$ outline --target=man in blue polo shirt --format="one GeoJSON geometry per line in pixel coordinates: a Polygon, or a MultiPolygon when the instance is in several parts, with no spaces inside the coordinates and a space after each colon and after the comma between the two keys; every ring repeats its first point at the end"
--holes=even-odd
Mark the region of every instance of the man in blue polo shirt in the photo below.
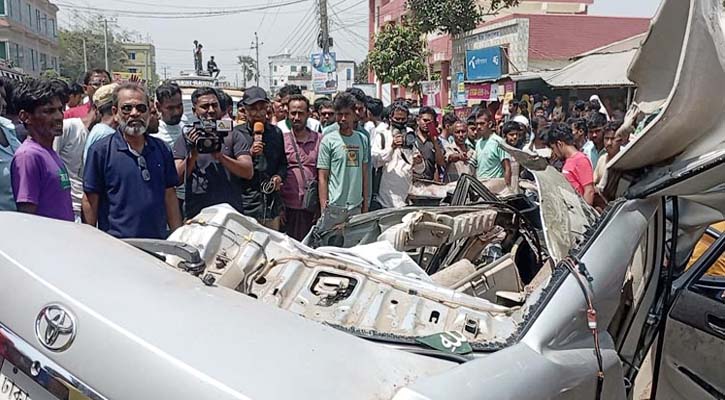
{"type": "Polygon", "coordinates": [[[119,86],[113,92],[113,111],[118,128],[115,133],[91,145],[85,165],[84,176],[83,216],[85,222],[119,238],[149,238],[162,239],[167,237],[167,225],[172,231],[182,224],[175,191],[178,180],[171,151],[162,140],[150,136],[146,133],[150,116],[149,98],[142,87],[134,83],[127,83],[119,86]]]}

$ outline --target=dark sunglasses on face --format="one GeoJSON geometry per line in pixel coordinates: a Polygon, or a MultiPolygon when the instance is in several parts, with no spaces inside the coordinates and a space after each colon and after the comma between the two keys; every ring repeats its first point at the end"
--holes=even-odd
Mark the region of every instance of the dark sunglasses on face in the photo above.
{"type": "Polygon", "coordinates": [[[140,103],[142,104],[131,105],[133,104],[128,104],[121,106],[121,112],[125,114],[129,114],[135,109],[140,113],[145,113],[148,111],[148,107],[146,104],[140,103]]]}

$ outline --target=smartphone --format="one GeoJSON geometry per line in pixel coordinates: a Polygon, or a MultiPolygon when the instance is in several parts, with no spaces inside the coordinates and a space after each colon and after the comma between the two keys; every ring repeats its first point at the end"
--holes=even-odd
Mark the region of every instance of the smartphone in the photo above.
{"type": "Polygon", "coordinates": [[[430,139],[431,138],[435,138],[437,137],[439,133],[435,121],[430,121],[429,123],[428,121],[427,127],[430,139]]]}

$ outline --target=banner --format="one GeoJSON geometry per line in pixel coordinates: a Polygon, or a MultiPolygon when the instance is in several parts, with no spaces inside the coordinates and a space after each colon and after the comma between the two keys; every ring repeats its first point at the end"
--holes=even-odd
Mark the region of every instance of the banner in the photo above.
{"type": "Polygon", "coordinates": [[[336,61],[336,54],[333,52],[325,54],[317,53],[313,53],[310,58],[312,67],[312,81],[313,89],[316,94],[333,94],[337,92],[336,61]]]}
{"type": "Polygon", "coordinates": [[[502,47],[490,47],[482,49],[470,50],[466,50],[466,73],[468,81],[485,80],[489,79],[493,80],[498,79],[504,72],[504,57],[502,57],[502,47]]]}
{"type": "Polygon", "coordinates": [[[456,78],[456,82],[452,85],[453,93],[454,105],[458,106],[467,104],[465,86],[465,76],[464,72],[459,72],[455,74],[456,78]]]}
{"type": "Polygon", "coordinates": [[[421,106],[427,106],[437,108],[441,108],[441,81],[420,81],[421,88],[422,100],[421,106]]]}
{"type": "Polygon", "coordinates": [[[485,102],[489,101],[491,94],[491,84],[469,84],[471,83],[465,85],[466,90],[467,106],[474,106],[479,104],[483,101],[485,102]]]}

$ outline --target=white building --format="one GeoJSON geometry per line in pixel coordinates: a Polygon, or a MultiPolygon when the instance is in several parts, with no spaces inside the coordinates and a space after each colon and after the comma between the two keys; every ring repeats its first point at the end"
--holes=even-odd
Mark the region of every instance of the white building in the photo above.
{"type": "MultiPolygon", "coordinates": [[[[311,61],[309,57],[293,56],[288,52],[269,57],[269,64],[270,78],[269,82],[270,90],[270,94],[276,93],[279,89],[287,84],[293,84],[298,86],[304,91],[313,90],[311,68],[311,61]]],[[[343,91],[353,86],[355,77],[355,62],[342,60],[337,60],[337,66],[336,77],[338,84],[338,91],[343,91]]]]}
{"type": "Polygon", "coordinates": [[[56,15],[59,8],[48,0],[0,0],[0,59],[4,60],[28,74],[36,77],[45,70],[49,69],[58,70],[59,66],[58,58],[59,54],[57,23],[56,15]]]}
{"type": "Polygon", "coordinates": [[[275,94],[281,87],[287,84],[293,84],[301,86],[302,90],[311,90],[311,66],[309,57],[293,56],[287,50],[284,53],[268,57],[269,61],[270,81],[269,79],[270,93],[275,94]]]}

